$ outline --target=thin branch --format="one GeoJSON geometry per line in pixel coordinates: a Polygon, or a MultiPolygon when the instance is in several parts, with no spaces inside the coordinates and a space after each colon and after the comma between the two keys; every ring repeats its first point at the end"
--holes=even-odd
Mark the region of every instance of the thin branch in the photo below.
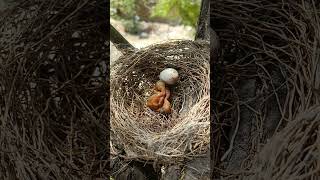
{"type": "Polygon", "coordinates": [[[135,49],[134,46],[129,43],[113,26],[114,25],[110,24],[110,41],[115,44],[116,48],[122,52],[126,49],[135,49]]]}
{"type": "Polygon", "coordinates": [[[221,159],[221,161],[224,161],[228,156],[233,149],[235,139],[238,132],[239,127],[240,123],[240,108],[238,103],[237,107],[238,115],[236,126],[232,136],[230,144],[228,149],[223,155],[221,159]]]}

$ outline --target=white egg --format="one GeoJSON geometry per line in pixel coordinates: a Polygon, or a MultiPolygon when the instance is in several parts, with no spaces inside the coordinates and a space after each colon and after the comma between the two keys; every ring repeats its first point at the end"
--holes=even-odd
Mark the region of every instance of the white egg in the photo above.
{"type": "Polygon", "coordinates": [[[159,76],[160,80],[164,81],[167,84],[171,85],[175,84],[178,80],[179,79],[179,75],[177,71],[178,70],[176,70],[172,68],[167,68],[165,69],[161,72],[159,76]]]}

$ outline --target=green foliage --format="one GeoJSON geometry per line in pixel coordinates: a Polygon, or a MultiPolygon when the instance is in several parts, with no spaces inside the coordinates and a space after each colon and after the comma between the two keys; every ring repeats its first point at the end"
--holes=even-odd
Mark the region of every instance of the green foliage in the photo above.
{"type": "Polygon", "coordinates": [[[173,19],[181,18],[182,23],[186,25],[189,25],[195,27],[197,26],[197,22],[200,11],[200,8],[201,0],[158,0],[158,2],[154,8],[153,7],[152,16],[155,17],[162,17],[166,18],[173,19]]]}
{"type": "Polygon", "coordinates": [[[136,14],[135,11],[135,1],[137,0],[111,0],[110,4],[111,6],[111,16],[117,17],[116,11],[117,13],[117,9],[123,12],[127,15],[132,17],[133,16],[136,14]]]}
{"type": "Polygon", "coordinates": [[[119,19],[124,22],[124,24],[126,31],[133,34],[137,34],[140,30],[139,20],[135,20],[134,18],[137,14],[138,5],[137,2],[142,2],[148,4],[152,6],[151,14],[150,18],[159,17],[167,19],[177,21],[175,20],[181,21],[182,24],[191,26],[196,28],[198,17],[200,12],[200,8],[201,0],[111,0],[111,16],[114,18],[119,19]]]}
{"type": "Polygon", "coordinates": [[[136,18],[136,0],[111,0],[111,16],[122,21],[125,28],[125,31],[132,34],[138,34],[140,31],[141,30],[139,22],[136,18]]]}
{"type": "Polygon", "coordinates": [[[125,31],[131,34],[139,34],[140,31],[141,33],[141,25],[138,20],[137,21],[134,17],[132,20],[123,20],[123,24],[125,28],[125,31]]]}

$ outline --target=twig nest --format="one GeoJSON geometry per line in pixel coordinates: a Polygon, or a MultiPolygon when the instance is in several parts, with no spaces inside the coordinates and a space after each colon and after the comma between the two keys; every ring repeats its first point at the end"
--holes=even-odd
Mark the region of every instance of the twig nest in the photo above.
{"type": "Polygon", "coordinates": [[[161,72],[159,76],[160,80],[164,81],[167,84],[172,85],[176,83],[178,81],[179,77],[178,71],[172,68],[167,68],[165,69],[161,72]]]}
{"type": "Polygon", "coordinates": [[[133,52],[126,53],[117,60],[111,68],[110,89],[110,111],[111,117],[110,122],[111,128],[115,141],[121,142],[122,147],[126,154],[127,158],[154,161],[161,163],[170,163],[173,161],[183,161],[187,158],[204,154],[209,150],[210,136],[210,97],[209,93],[210,47],[208,41],[197,41],[183,40],[181,41],[171,41],[146,47],[133,52]],[[148,108],[147,101],[151,94],[155,84],[159,79],[160,74],[162,80],[169,84],[176,83],[172,88],[170,96],[171,110],[170,114],[155,113],[148,108]],[[177,78],[179,78],[179,83],[177,83],[177,78]]]}

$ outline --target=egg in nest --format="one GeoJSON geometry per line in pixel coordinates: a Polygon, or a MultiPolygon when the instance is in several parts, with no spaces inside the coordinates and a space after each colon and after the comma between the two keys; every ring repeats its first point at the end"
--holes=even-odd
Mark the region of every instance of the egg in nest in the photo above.
{"type": "Polygon", "coordinates": [[[164,81],[166,84],[171,85],[175,84],[179,79],[179,76],[178,71],[173,68],[167,68],[162,71],[161,72],[159,76],[160,80],[164,81]]]}

